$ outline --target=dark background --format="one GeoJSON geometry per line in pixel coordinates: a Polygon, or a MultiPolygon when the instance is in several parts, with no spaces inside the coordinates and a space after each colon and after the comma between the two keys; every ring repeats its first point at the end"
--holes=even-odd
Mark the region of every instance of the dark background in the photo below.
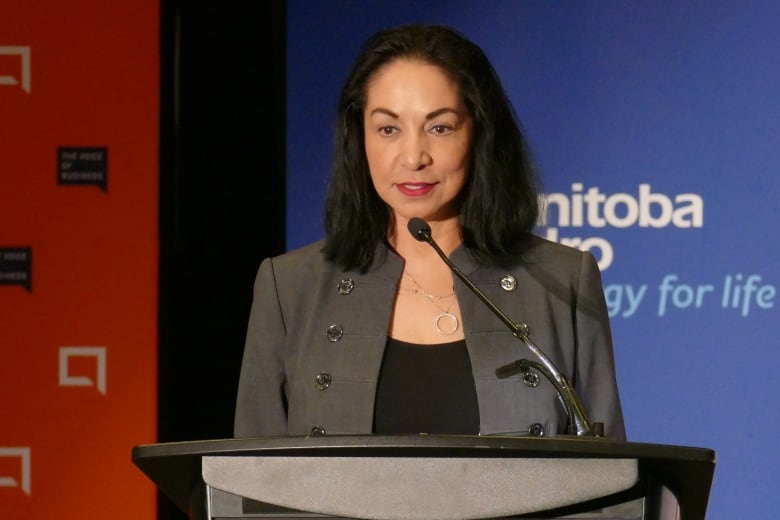
{"type": "MultiPolygon", "coordinates": [[[[199,3],[163,0],[161,4],[160,212],[159,347],[159,442],[231,437],[235,397],[254,277],[262,258],[283,253],[285,238],[285,50],[286,11],[284,0],[253,2],[224,1],[199,3]]],[[[183,519],[187,517],[162,495],[159,504],[159,519],[183,519]]]]}

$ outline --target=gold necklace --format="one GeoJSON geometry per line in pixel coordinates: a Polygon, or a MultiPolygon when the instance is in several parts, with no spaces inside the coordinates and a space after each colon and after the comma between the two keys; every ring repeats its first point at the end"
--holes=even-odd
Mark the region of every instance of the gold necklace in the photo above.
{"type": "Polygon", "coordinates": [[[405,271],[404,273],[414,284],[417,288],[399,286],[400,289],[405,290],[414,294],[422,295],[427,299],[442,312],[433,318],[435,330],[440,334],[445,335],[453,335],[459,328],[459,322],[456,316],[449,311],[452,306],[453,302],[445,309],[437,304],[442,299],[451,297],[455,295],[454,288],[452,293],[445,295],[434,295],[424,290],[411,274],[405,271]],[[441,325],[445,325],[444,329],[441,325]]]}

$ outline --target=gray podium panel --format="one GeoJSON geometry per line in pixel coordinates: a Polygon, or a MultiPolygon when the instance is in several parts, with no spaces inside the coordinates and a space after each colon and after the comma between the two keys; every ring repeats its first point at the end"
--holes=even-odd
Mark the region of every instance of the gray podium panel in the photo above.
{"type": "Polygon", "coordinates": [[[635,459],[420,458],[412,457],[239,457],[205,456],[202,462],[202,477],[207,486],[258,501],[293,509],[343,517],[382,520],[460,520],[502,517],[559,508],[592,500],[631,489],[638,483],[638,465],[635,459]]]}
{"type": "Polygon", "coordinates": [[[354,436],[341,436],[211,440],[138,446],[133,449],[133,460],[192,520],[342,518],[410,520],[505,518],[556,518],[641,520],[704,520],[715,464],[715,453],[708,449],[621,442],[600,438],[538,438],[463,436],[354,436]]]}

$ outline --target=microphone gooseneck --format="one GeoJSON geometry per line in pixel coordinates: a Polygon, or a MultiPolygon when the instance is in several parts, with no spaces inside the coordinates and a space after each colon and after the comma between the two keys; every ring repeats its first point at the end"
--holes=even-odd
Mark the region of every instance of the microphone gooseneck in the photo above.
{"type": "Polygon", "coordinates": [[[565,376],[555,365],[543,351],[530,340],[528,326],[523,323],[515,323],[500,309],[456,266],[452,262],[433,239],[430,226],[421,218],[411,218],[407,227],[414,238],[428,243],[451,270],[510,330],[514,336],[524,343],[540,361],[539,363],[522,359],[497,369],[496,373],[498,377],[505,378],[520,373],[526,373],[532,368],[536,369],[546,377],[556,389],[568,416],[569,422],[566,433],[580,436],[601,435],[603,427],[601,423],[592,423],[584,406],[573,387],[565,376]]]}
{"type": "Polygon", "coordinates": [[[528,328],[526,324],[516,324],[509,318],[453,263],[441,249],[432,237],[431,228],[423,219],[414,217],[410,220],[407,226],[410,232],[417,240],[427,242],[437,253],[444,262],[453,272],[483,303],[507,325],[514,334],[522,339],[527,336],[528,328]]]}

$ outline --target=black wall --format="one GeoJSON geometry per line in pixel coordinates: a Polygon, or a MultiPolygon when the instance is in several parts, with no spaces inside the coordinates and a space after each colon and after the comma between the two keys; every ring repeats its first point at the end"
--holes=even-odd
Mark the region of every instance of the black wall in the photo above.
{"type": "MultiPolygon", "coordinates": [[[[285,232],[285,3],[281,0],[250,2],[227,1],[199,3],[163,0],[161,8],[160,207],[159,442],[231,437],[234,403],[254,276],[262,258],[283,253],[285,232]]],[[[158,510],[161,519],[187,518],[163,497],[158,510]]]]}

